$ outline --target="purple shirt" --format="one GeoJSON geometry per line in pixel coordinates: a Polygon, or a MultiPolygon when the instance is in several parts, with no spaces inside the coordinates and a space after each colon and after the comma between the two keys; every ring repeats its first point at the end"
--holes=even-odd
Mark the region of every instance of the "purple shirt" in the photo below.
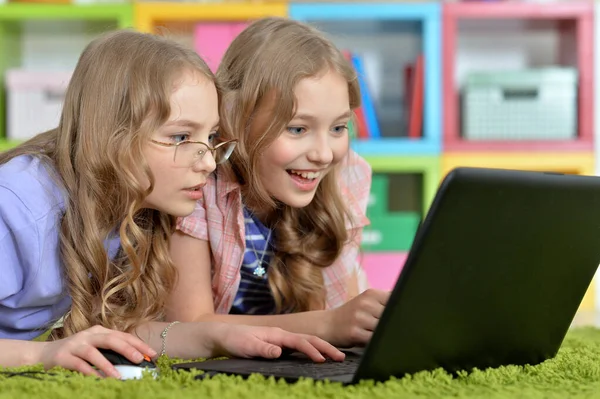
{"type": "MultiPolygon", "coordinates": [[[[71,302],[64,279],[59,246],[60,222],[65,210],[64,195],[58,180],[50,176],[48,167],[38,159],[30,156],[18,156],[0,167],[0,338],[19,339],[31,339],[43,333],[69,310],[71,302]]],[[[119,245],[118,239],[112,239],[104,245],[109,249],[109,255],[114,256],[119,245]]]]}

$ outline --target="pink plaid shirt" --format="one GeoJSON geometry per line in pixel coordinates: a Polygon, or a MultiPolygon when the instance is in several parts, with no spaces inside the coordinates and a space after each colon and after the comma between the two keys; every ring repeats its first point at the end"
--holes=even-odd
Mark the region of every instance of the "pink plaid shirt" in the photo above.
{"type": "MultiPolygon", "coordinates": [[[[193,213],[187,217],[178,219],[177,228],[183,232],[199,239],[209,241],[212,255],[212,288],[215,312],[223,314],[229,313],[241,279],[240,271],[245,250],[245,228],[240,187],[238,183],[227,179],[225,175],[218,168],[216,173],[211,174],[203,190],[203,198],[199,200],[193,213]]],[[[347,289],[349,279],[356,273],[360,293],[367,288],[366,276],[359,263],[359,246],[362,234],[362,228],[369,223],[366,212],[371,182],[371,169],[368,163],[353,151],[349,151],[345,164],[340,173],[340,185],[342,197],[345,200],[353,220],[347,224],[351,234],[355,234],[352,242],[347,243],[338,259],[330,266],[323,269],[324,280],[326,291],[326,308],[332,308],[340,306],[348,300],[347,289]]]]}

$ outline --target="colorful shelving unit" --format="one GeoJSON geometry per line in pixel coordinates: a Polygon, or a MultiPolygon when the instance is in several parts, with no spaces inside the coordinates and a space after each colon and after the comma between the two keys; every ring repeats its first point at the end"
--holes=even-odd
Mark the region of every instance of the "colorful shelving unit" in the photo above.
{"type": "Polygon", "coordinates": [[[15,144],[7,142],[5,138],[6,116],[6,105],[4,75],[7,69],[20,66],[21,60],[21,48],[20,41],[24,23],[32,21],[83,21],[90,24],[88,29],[98,33],[102,31],[117,28],[132,28],[133,20],[132,6],[128,4],[84,5],[60,4],[45,4],[7,3],[0,6],[0,54],[3,54],[0,58],[0,149],[5,149],[15,144]]]}
{"type": "MultiPolygon", "coordinates": [[[[390,33],[400,39],[398,47],[386,53],[386,57],[406,57],[406,52],[420,52],[424,58],[423,127],[421,137],[409,137],[401,132],[401,122],[396,133],[391,122],[386,124],[387,133],[378,138],[353,141],[352,148],[367,159],[374,171],[372,202],[367,215],[377,223],[365,230],[366,235],[376,236],[386,229],[378,220],[394,220],[394,233],[403,235],[363,248],[362,261],[372,286],[385,289],[391,288],[403,264],[419,221],[426,213],[442,178],[456,166],[476,166],[583,174],[600,174],[600,141],[594,144],[595,130],[600,129],[600,118],[594,119],[593,114],[600,115],[600,88],[594,79],[594,56],[600,55],[600,15],[594,9],[600,2],[565,2],[546,4],[503,2],[364,2],[291,2],[282,1],[230,3],[138,2],[120,5],[58,5],[23,3],[11,3],[0,6],[0,77],[10,68],[18,67],[22,62],[21,35],[25,21],[88,21],[94,31],[131,27],[143,32],[163,32],[186,40],[215,68],[226,46],[245,23],[266,16],[288,17],[314,24],[345,46],[363,32],[381,34],[382,40],[367,41],[368,46],[378,47],[390,33]],[[460,44],[460,25],[465,22],[519,20],[552,27],[564,33],[567,40],[561,40],[558,63],[575,67],[578,73],[578,132],[574,140],[498,141],[464,139],[460,127],[460,89],[457,83],[457,48],[460,44]],[[404,36],[417,37],[414,45],[404,41],[404,36]],[[415,197],[399,205],[398,197],[415,197]],[[409,187],[402,184],[417,181],[409,187]]],[[[5,140],[5,86],[0,78],[0,152],[17,144],[5,140]]],[[[595,297],[593,285],[585,298],[581,310],[600,308],[600,296],[595,297]]],[[[399,80],[404,66],[391,62],[386,63],[387,73],[399,80]]],[[[395,86],[395,81],[385,89],[397,92],[394,101],[401,105],[404,88],[395,86]]],[[[365,62],[367,69],[374,67],[365,62]]]]}

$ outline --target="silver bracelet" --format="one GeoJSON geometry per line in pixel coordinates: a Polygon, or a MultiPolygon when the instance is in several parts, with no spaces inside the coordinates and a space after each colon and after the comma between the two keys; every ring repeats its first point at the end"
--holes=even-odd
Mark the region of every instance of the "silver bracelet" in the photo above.
{"type": "Polygon", "coordinates": [[[162,331],[161,335],[162,341],[162,349],[160,355],[161,356],[165,355],[166,353],[166,340],[167,334],[170,328],[174,325],[180,323],[179,321],[174,321],[167,325],[166,328],[162,331]]]}

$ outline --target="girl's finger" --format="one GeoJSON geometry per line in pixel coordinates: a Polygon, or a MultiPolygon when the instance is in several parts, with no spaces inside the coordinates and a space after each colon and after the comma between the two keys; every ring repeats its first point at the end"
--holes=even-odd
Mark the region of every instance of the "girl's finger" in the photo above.
{"type": "Polygon", "coordinates": [[[129,355],[125,353],[119,352],[126,356],[130,361],[136,361],[129,356],[139,358],[138,353],[152,357],[156,357],[157,352],[145,342],[132,334],[120,331],[112,330],[101,327],[103,329],[93,335],[96,346],[102,348],[115,350],[115,348],[102,346],[101,343],[106,342],[105,340],[110,340],[110,343],[113,344],[120,341],[124,341],[134,348],[129,355]],[[99,341],[95,340],[99,337],[101,337],[99,341]]]}
{"type": "Polygon", "coordinates": [[[356,328],[356,330],[352,336],[353,340],[359,344],[362,345],[366,345],[370,340],[372,336],[372,331],[369,331],[363,328],[356,328]]]}
{"type": "Polygon", "coordinates": [[[343,361],[345,358],[345,354],[329,343],[317,337],[313,336],[307,336],[306,338],[309,343],[314,347],[323,355],[335,361],[343,361]]]}
{"type": "Polygon", "coordinates": [[[376,301],[367,301],[361,310],[367,313],[368,313],[377,319],[379,319],[381,316],[385,308],[385,306],[376,301]]]}
{"type": "Polygon", "coordinates": [[[126,334],[126,341],[139,352],[152,358],[156,357],[158,354],[152,347],[142,340],[131,334],[126,334]]]}
{"type": "Polygon", "coordinates": [[[374,331],[377,325],[378,325],[379,319],[370,314],[365,312],[360,312],[362,313],[358,314],[356,318],[357,318],[358,326],[362,329],[369,331],[374,331]]]}
{"type": "Polygon", "coordinates": [[[93,370],[90,364],[102,372],[105,376],[119,378],[121,377],[119,373],[113,365],[101,354],[97,347],[89,345],[83,345],[77,348],[77,350],[73,352],[75,356],[84,363],[90,363],[86,366],[82,365],[78,362],[78,367],[82,367],[87,370],[88,367],[93,370]]]}
{"type": "MultiPolygon", "coordinates": [[[[91,376],[102,377],[102,375],[90,365],[91,364],[76,355],[72,355],[69,359],[65,364],[60,366],[65,368],[83,373],[85,375],[91,376]]],[[[109,375],[106,370],[101,370],[106,374],[104,375],[109,375]]],[[[115,369],[113,373],[116,373],[115,376],[119,374],[115,369]]],[[[112,367],[112,366],[109,362],[109,366],[112,367]]]]}
{"type": "Polygon", "coordinates": [[[326,360],[322,353],[304,336],[290,333],[285,336],[281,341],[284,347],[294,349],[306,355],[315,362],[323,362],[326,360]]]}
{"type": "MultiPolygon", "coordinates": [[[[145,353],[138,350],[136,346],[131,344],[130,341],[134,342],[138,339],[132,336],[130,337],[135,339],[134,340],[130,340],[129,337],[124,336],[123,333],[118,333],[113,333],[96,335],[89,340],[91,345],[98,348],[109,349],[114,351],[124,356],[129,360],[136,364],[141,362],[144,358],[145,353]]],[[[145,343],[142,347],[146,347],[145,343]]]]}
{"type": "Polygon", "coordinates": [[[111,335],[114,333],[116,337],[121,339],[126,342],[141,354],[151,356],[149,357],[154,357],[158,354],[154,349],[145,342],[139,338],[129,333],[122,332],[116,331],[111,331],[111,335]]]}
{"type": "Polygon", "coordinates": [[[244,349],[245,357],[255,357],[257,356],[269,359],[272,359],[280,357],[282,353],[282,349],[281,347],[261,339],[261,338],[253,336],[250,340],[247,340],[244,344],[244,349]]]}

